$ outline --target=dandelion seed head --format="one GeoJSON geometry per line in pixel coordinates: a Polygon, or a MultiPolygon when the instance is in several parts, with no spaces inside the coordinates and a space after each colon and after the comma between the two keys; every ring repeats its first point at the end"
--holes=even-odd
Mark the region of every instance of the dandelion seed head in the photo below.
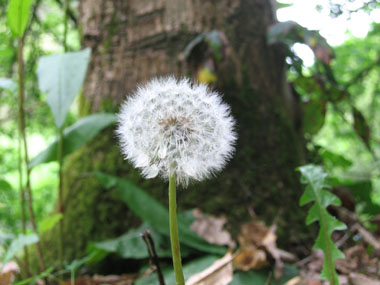
{"type": "Polygon", "coordinates": [[[158,176],[168,179],[171,174],[175,174],[178,183],[186,187],[191,180],[200,181],[210,177],[221,170],[233,154],[236,137],[234,130],[235,122],[231,115],[229,106],[222,102],[221,96],[216,91],[210,91],[205,84],[193,84],[187,79],[178,80],[172,77],[154,79],[143,86],[139,86],[136,91],[124,102],[118,115],[118,125],[117,132],[123,154],[135,167],[141,169],[144,178],[152,178],[158,176]]]}

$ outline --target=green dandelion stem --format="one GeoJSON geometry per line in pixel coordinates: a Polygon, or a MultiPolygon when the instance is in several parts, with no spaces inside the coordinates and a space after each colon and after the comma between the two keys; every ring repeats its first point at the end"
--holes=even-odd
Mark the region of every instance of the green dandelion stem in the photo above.
{"type": "Polygon", "coordinates": [[[171,174],[169,180],[169,214],[170,230],[170,234],[172,253],[173,264],[175,273],[176,281],[177,285],[185,285],[184,278],[182,269],[180,249],[178,229],[177,219],[177,215],[176,210],[177,212],[176,199],[176,178],[175,174],[171,174]]]}

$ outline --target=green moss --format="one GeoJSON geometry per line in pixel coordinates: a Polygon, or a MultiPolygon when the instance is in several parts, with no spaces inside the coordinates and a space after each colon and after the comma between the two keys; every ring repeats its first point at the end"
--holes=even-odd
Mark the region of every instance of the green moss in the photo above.
{"type": "Polygon", "coordinates": [[[91,111],[91,101],[86,99],[82,92],[79,96],[79,115],[82,117],[89,115],[90,115],[91,111]]]}

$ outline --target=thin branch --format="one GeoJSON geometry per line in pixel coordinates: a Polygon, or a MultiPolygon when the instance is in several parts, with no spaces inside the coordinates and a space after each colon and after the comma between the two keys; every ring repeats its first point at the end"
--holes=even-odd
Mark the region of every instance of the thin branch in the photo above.
{"type": "Polygon", "coordinates": [[[165,282],[161,269],[160,269],[158,257],[156,252],[154,242],[152,238],[151,234],[149,230],[146,230],[145,232],[141,234],[141,236],[143,239],[147,247],[148,252],[150,261],[150,263],[154,265],[156,268],[157,273],[159,282],[160,285],[165,285],[165,282]]]}

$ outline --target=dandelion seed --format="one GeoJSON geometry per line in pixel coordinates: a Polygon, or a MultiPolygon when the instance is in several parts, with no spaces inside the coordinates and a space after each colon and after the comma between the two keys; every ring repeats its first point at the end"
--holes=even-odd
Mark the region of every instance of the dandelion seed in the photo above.
{"type": "Polygon", "coordinates": [[[145,85],[138,88],[136,92],[125,101],[118,116],[119,122],[117,133],[119,137],[123,154],[133,165],[141,170],[144,177],[149,178],[160,176],[167,180],[171,174],[175,175],[178,183],[186,187],[190,180],[201,181],[211,176],[222,169],[233,154],[236,137],[234,130],[234,120],[230,114],[230,107],[223,103],[221,97],[217,92],[208,90],[207,86],[203,84],[191,84],[188,79],[177,80],[173,77],[154,79],[145,85]]]}

